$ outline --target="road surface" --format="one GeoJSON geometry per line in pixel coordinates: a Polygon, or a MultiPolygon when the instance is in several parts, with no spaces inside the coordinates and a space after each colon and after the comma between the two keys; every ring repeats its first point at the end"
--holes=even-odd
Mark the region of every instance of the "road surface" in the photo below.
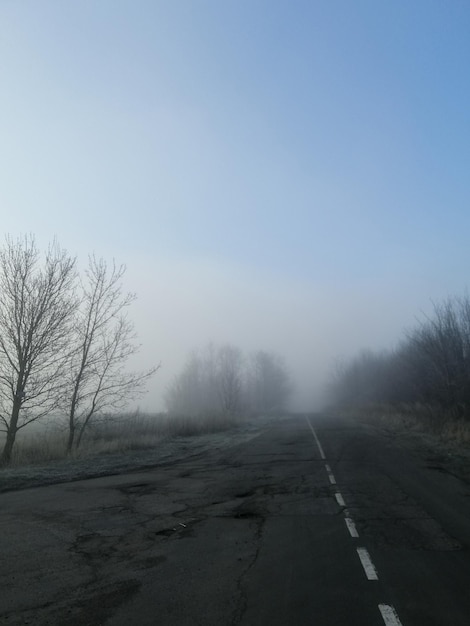
{"type": "Polygon", "coordinates": [[[411,453],[379,429],[336,418],[299,416],[271,422],[245,441],[231,447],[211,450],[140,472],[0,494],[0,551],[2,558],[0,589],[0,623],[6,625],[63,626],[258,626],[468,626],[470,622],[470,486],[443,470],[435,461],[411,453]]]}

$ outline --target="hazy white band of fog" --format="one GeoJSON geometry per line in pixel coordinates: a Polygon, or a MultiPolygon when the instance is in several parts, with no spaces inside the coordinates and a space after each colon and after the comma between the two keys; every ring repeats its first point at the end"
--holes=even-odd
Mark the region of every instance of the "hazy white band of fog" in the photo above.
{"type": "Polygon", "coordinates": [[[363,290],[342,288],[324,283],[315,287],[309,281],[293,280],[291,276],[258,272],[252,269],[192,260],[160,258],[157,262],[142,257],[129,266],[126,276],[127,287],[136,290],[138,297],[131,309],[142,347],[135,363],[140,367],[146,367],[161,361],[162,366],[149,386],[149,392],[138,404],[144,411],[164,410],[163,394],[166,387],[182,368],[190,350],[203,347],[210,342],[217,344],[230,343],[240,348],[244,353],[260,349],[273,351],[284,356],[296,387],[291,406],[294,410],[309,410],[320,408],[324,400],[324,388],[337,359],[352,357],[363,348],[391,348],[399,340],[405,327],[413,324],[416,315],[430,306],[425,284],[419,293],[406,283],[381,285],[364,284],[363,290]]]}

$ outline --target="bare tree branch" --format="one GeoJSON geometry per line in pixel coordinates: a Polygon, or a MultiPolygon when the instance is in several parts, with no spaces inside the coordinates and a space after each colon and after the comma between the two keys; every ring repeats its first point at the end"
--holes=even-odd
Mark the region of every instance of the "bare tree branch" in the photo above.
{"type": "Polygon", "coordinates": [[[105,410],[121,408],[132,399],[144,392],[147,381],[157,372],[158,366],[136,374],[127,372],[125,367],[129,358],[138,351],[133,325],[125,316],[125,309],[136,299],[133,293],[123,293],[122,280],[126,267],[113,265],[109,268],[104,260],[91,256],[83,284],[80,306],[77,311],[73,331],[73,348],[69,366],[67,403],[68,407],[69,434],[67,448],[69,453],[81,443],[84,433],[95,416],[105,410]]]}
{"type": "Polygon", "coordinates": [[[75,307],[74,286],[76,277],[74,260],[54,242],[47,251],[42,265],[33,236],[26,236],[15,241],[7,237],[4,247],[0,251],[0,419],[6,430],[6,439],[1,458],[3,464],[9,463],[18,430],[46,415],[57,406],[58,398],[57,391],[60,387],[73,311],[75,307]]]}

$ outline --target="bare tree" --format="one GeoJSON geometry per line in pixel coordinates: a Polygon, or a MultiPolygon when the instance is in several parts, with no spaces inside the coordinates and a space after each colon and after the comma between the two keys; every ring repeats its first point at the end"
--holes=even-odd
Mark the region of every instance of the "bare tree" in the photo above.
{"type": "Polygon", "coordinates": [[[376,403],[426,407],[429,416],[470,418],[470,300],[468,296],[450,298],[434,304],[431,314],[421,318],[416,326],[408,331],[396,350],[388,352],[375,352],[365,351],[350,361],[337,371],[331,386],[331,400],[336,404],[363,406],[376,403]]]}
{"type": "Polygon", "coordinates": [[[220,348],[210,342],[204,349],[199,352],[201,379],[201,390],[199,404],[199,413],[219,413],[221,400],[219,386],[219,370],[220,366],[219,361],[220,348]]]}
{"type": "Polygon", "coordinates": [[[242,401],[243,381],[243,358],[240,350],[234,346],[228,345],[224,345],[219,348],[217,352],[217,384],[223,411],[227,413],[235,413],[240,410],[242,401]]]}
{"type": "Polygon", "coordinates": [[[191,354],[182,371],[174,380],[167,390],[165,399],[169,413],[188,415],[199,415],[210,412],[216,414],[238,413],[243,409],[250,409],[256,412],[266,412],[284,409],[292,389],[291,379],[282,359],[277,355],[261,351],[252,356],[248,363],[239,349],[229,344],[216,347],[210,343],[204,351],[191,354]]]}
{"type": "Polygon", "coordinates": [[[145,385],[159,367],[140,372],[130,372],[126,370],[127,360],[138,351],[133,325],[125,316],[125,310],[136,298],[132,293],[123,293],[122,278],[125,272],[125,266],[108,268],[104,260],[90,257],[88,266],[82,286],[82,298],[75,317],[74,334],[74,347],[69,364],[69,388],[68,415],[69,433],[66,451],[70,453],[74,446],[78,448],[84,433],[94,417],[106,411],[122,409],[129,401],[145,391],[145,385]]]}
{"type": "Polygon", "coordinates": [[[243,358],[239,349],[229,345],[217,347],[210,343],[203,350],[193,351],[190,355],[180,374],[176,376],[172,383],[167,390],[165,399],[168,410],[173,414],[188,415],[193,415],[225,413],[235,413],[240,409],[241,405],[243,374],[243,358]]]}
{"type": "Polygon", "coordinates": [[[373,352],[369,350],[365,350],[349,361],[338,364],[330,383],[329,394],[330,401],[334,404],[339,405],[361,406],[377,402],[393,401],[400,391],[399,386],[400,381],[399,372],[399,366],[396,353],[388,352],[373,352]]]}
{"type": "Polygon", "coordinates": [[[258,351],[251,356],[251,370],[249,373],[249,384],[251,388],[251,400],[252,408],[257,412],[270,412],[284,409],[292,392],[292,384],[290,376],[282,358],[278,355],[262,351],[258,351]]]}
{"type": "Polygon", "coordinates": [[[178,415],[187,415],[192,416],[200,413],[203,401],[204,389],[203,366],[202,361],[197,352],[193,351],[186,362],[182,370],[174,379],[167,389],[165,395],[165,403],[168,411],[173,414],[178,415]]]}
{"type": "Polygon", "coordinates": [[[468,317],[469,307],[467,298],[450,298],[439,303],[434,303],[432,316],[427,317],[408,335],[409,347],[409,360],[414,366],[414,378],[422,398],[428,403],[459,413],[465,413],[469,398],[470,365],[468,351],[470,338],[468,334],[469,322],[468,317]]]}
{"type": "Polygon", "coordinates": [[[210,413],[214,413],[220,411],[220,397],[218,391],[218,368],[217,357],[218,349],[210,342],[204,349],[192,350],[182,370],[174,379],[166,391],[165,400],[168,411],[173,414],[193,416],[210,413]]]}
{"type": "Polygon", "coordinates": [[[43,417],[57,407],[63,387],[63,370],[67,352],[72,316],[75,306],[73,289],[76,276],[73,259],[54,242],[46,253],[44,264],[40,264],[40,256],[33,237],[28,236],[16,241],[7,238],[4,248],[0,250],[0,423],[6,438],[1,457],[1,464],[9,464],[18,431],[30,423],[43,417]]]}

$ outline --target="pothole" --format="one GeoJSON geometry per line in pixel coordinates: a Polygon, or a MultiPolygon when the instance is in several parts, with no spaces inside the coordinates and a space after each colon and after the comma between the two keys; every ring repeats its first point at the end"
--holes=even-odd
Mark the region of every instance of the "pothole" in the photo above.
{"type": "Polygon", "coordinates": [[[135,484],[125,485],[119,487],[119,491],[125,494],[147,494],[155,491],[156,487],[154,484],[148,483],[139,483],[135,484]]]}
{"type": "Polygon", "coordinates": [[[165,529],[158,531],[155,532],[155,535],[162,536],[169,536],[173,535],[176,531],[176,528],[167,528],[169,529],[165,529]]]}
{"type": "Polygon", "coordinates": [[[234,513],[233,517],[236,519],[248,519],[259,518],[263,516],[258,512],[250,511],[249,511],[241,511],[234,513]]]}
{"type": "Polygon", "coordinates": [[[253,490],[249,490],[251,491],[248,491],[238,494],[235,495],[236,498],[244,498],[252,496],[255,492],[253,490]]]}

